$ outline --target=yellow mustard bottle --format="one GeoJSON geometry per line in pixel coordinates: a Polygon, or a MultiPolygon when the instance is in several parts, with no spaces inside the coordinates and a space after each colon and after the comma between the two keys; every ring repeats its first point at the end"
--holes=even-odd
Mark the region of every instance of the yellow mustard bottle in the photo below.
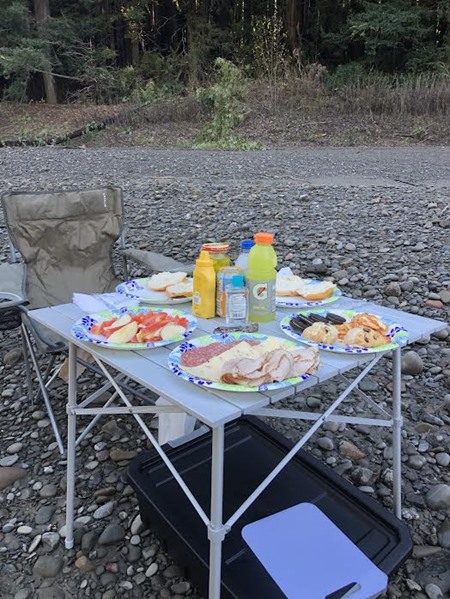
{"type": "Polygon", "coordinates": [[[214,318],[216,309],[215,301],[216,283],[216,274],[213,261],[210,257],[208,251],[201,251],[199,258],[197,259],[193,274],[193,290],[192,313],[199,318],[214,318]]]}

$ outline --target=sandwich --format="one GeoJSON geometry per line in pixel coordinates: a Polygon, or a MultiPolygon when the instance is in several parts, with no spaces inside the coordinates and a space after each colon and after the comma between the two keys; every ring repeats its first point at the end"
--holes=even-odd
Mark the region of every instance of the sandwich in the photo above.
{"type": "Polygon", "coordinates": [[[193,294],[193,279],[185,279],[183,282],[173,285],[168,286],[165,290],[166,295],[171,298],[184,297],[191,297],[193,294]]]}
{"type": "Polygon", "coordinates": [[[156,291],[165,291],[168,287],[177,285],[185,281],[187,277],[187,272],[177,272],[173,273],[167,272],[163,272],[161,273],[152,275],[147,282],[147,286],[149,290],[156,291]]]}

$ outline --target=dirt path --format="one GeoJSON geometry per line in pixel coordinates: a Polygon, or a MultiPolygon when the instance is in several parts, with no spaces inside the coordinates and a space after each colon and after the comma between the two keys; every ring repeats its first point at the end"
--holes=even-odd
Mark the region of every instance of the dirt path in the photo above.
{"type": "Polygon", "coordinates": [[[121,149],[76,149],[52,148],[0,149],[0,179],[3,188],[28,186],[35,181],[36,186],[52,184],[62,186],[74,179],[73,175],[85,181],[86,185],[109,182],[119,183],[163,177],[218,180],[265,179],[269,178],[295,180],[299,183],[318,185],[369,185],[392,186],[411,185],[445,187],[450,185],[450,147],[416,147],[405,148],[305,148],[249,152],[234,152],[179,150],[121,149]]]}

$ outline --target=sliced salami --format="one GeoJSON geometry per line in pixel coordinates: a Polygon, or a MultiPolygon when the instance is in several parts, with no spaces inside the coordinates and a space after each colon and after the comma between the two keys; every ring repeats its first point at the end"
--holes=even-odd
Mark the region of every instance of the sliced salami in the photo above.
{"type": "MultiPolygon", "coordinates": [[[[181,359],[182,366],[191,367],[196,367],[221,354],[242,342],[242,340],[238,340],[230,343],[215,342],[203,347],[199,347],[182,354],[181,359]]],[[[253,340],[244,340],[252,346],[259,344],[259,341],[253,340]]]]}

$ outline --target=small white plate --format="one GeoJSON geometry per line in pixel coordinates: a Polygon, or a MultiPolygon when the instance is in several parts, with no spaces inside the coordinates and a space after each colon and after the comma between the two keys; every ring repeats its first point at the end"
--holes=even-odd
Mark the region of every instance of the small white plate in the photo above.
{"type": "Polygon", "coordinates": [[[140,300],[140,302],[149,304],[160,305],[164,304],[166,305],[188,303],[192,301],[192,297],[169,298],[165,292],[159,292],[148,289],[147,284],[150,278],[148,277],[126,281],[120,284],[116,287],[116,291],[124,296],[140,300]]]}

